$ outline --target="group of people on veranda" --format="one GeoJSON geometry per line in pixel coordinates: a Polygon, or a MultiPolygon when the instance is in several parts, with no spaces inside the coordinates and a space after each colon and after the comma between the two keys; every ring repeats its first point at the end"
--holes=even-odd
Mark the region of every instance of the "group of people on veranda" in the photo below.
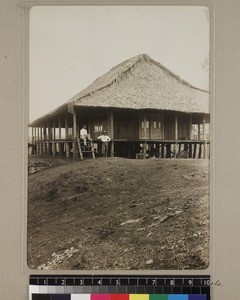
{"type": "MultiPolygon", "coordinates": [[[[109,142],[111,141],[111,138],[108,136],[106,131],[104,130],[103,130],[101,135],[97,137],[97,141],[98,139],[100,141],[102,145],[102,150],[104,158],[105,157],[109,156],[108,155],[109,142]]],[[[83,142],[85,147],[87,145],[87,141],[92,141],[92,139],[88,133],[87,130],[86,125],[84,124],[81,129],[80,132],[80,138],[83,142]]]]}

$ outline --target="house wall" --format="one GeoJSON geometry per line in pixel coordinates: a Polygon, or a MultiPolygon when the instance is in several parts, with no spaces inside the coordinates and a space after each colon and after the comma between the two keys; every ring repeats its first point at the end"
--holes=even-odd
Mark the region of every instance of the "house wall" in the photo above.
{"type": "Polygon", "coordinates": [[[125,112],[115,112],[114,115],[114,139],[138,139],[139,137],[139,117],[138,112],[132,112],[127,111],[125,112]]]}
{"type": "MultiPolygon", "coordinates": [[[[189,139],[190,139],[191,136],[190,131],[190,118],[189,114],[178,114],[177,116],[178,130],[178,139],[182,140],[189,139]]],[[[168,140],[174,140],[175,138],[175,114],[170,112],[164,114],[164,138],[168,140]]]]}
{"type": "Polygon", "coordinates": [[[102,134],[102,131],[105,130],[107,131],[107,134],[109,134],[110,128],[109,129],[108,115],[105,113],[100,113],[102,114],[97,114],[93,116],[90,116],[88,119],[87,126],[88,124],[88,132],[89,132],[91,137],[95,139],[102,134]]]}
{"type": "MultiPolygon", "coordinates": [[[[85,120],[82,119],[86,124],[91,137],[95,139],[100,135],[101,135],[103,130],[106,130],[108,135],[116,140],[136,140],[140,139],[155,140],[159,140],[163,139],[168,140],[175,140],[175,112],[155,112],[149,111],[143,112],[127,110],[120,110],[112,112],[113,114],[113,118],[114,130],[111,129],[110,110],[97,113],[93,115],[89,114],[85,120]]],[[[190,118],[189,114],[178,114],[178,139],[184,140],[190,138],[190,118]]]]}
{"type": "Polygon", "coordinates": [[[155,113],[149,112],[147,113],[140,113],[139,116],[139,139],[145,139],[154,140],[163,139],[164,137],[164,118],[163,113],[159,112],[160,113],[155,113]],[[146,123],[145,127],[144,125],[144,120],[146,123]]]}
{"type": "Polygon", "coordinates": [[[187,139],[186,140],[190,139],[191,135],[190,132],[190,118],[189,114],[182,114],[178,116],[178,139],[183,140],[187,139]]]}
{"type": "Polygon", "coordinates": [[[173,113],[165,113],[164,116],[164,139],[169,140],[174,140],[175,138],[175,117],[173,113]]]}

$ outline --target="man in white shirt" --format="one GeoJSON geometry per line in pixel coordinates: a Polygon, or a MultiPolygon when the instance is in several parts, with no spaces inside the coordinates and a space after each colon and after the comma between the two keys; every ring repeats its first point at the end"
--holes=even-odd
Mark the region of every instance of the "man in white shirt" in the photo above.
{"type": "Polygon", "coordinates": [[[103,156],[106,157],[108,156],[108,145],[111,140],[111,139],[106,133],[106,131],[104,131],[101,133],[103,134],[96,138],[102,142],[102,146],[103,156]]]}
{"type": "Polygon", "coordinates": [[[92,141],[92,138],[91,140],[90,136],[87,131],[86,126],[85,124],[84,124],[81,129],[80,132],[80,139],[82,139],[84,143],[84,146],[86,146],[86,144],[87,140],[92,141]]]}

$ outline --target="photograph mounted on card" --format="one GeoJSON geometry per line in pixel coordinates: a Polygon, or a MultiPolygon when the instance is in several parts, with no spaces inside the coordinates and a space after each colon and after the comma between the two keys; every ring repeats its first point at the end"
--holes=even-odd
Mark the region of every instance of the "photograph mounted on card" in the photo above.
{"type": "Polygon", "coordinates": [[[209,82],[210,24],[208,8],[203,6],[37,6],[30,9],[29,30],[29,127],[28,150],[28,202],[27,255],[29,269],[42,270],[199,270],[208,268],[210,259],[210,134],[210,99],[209,82]]]}

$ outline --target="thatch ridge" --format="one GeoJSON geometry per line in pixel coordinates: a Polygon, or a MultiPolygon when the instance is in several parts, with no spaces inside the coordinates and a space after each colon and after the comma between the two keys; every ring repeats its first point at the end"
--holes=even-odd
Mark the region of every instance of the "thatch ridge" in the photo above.
{"type": "Polygon", "coordinates": [[[91,96],[93,92],[94,93],[103,89],[109,86],[115,82],[118,82],[126,72],[130,70],[143,56],[144,55],[138,55],[119,64],[112,68],[106,73],[97,78],[95,81],[68,101],[67,103],[71,103],[84,97],[91,96]],[[109,83],[104,82],[104,80],[106,76],[106,80],[109,79],[109,83]],[[99,85],[99,81],[103,81],[104,83],[99,85]]]}
{"type": "Polygon", "coordinates": [[[184,80],[178,75],[171,71],[160,63],[156,61],[146,54],[141,54],[134,57],[124,61],[110,69],[111,70],[104,74],[99,77],[91,84],[86,88],[74,96],[74,97],[67,101],[69,105],[70,111],[76,100],[77,101],[84,97],[90,96],[94,93],[99,91],[122,79],[122,77],[134,67],[139,62],[143,63],[145,61],[150,62],[158,66],[167,73],[171,76],[176,79],[181,83],[186,85],[190,88],[192,88],[200,91],[207,92],[207,91],[198,88],[192,85],[188,81],[184,80]],[[105,79],[109,81],[105,83],[105,79]],[[99,82],[102,82],[102,84],[99,85],[99,82]]]}
{"type": "MultiPolygon", "coordinates": [[[[198,88],[192,85],[171,71],[160,63],[154,60],[146,54],[140,54],[121,63],[110,69],[109,71],[98,78],[91,84],[73,97],[61,106],[71,112],[74,106],[87,107],[99,107],[137,109],[151,109],[175,111],[190,113],[209,113],[209,92],[198,88]]],[[[44,116],[33,122],[34,123],[48,117],[52,117],[58,113],[59,107],[44,116]]]]}
{"type": "Polygon", "coordinates": [[[135,59],[137,60],[128,68],[125,70],[127,71],[131,69],[135,64],[136,63],[140,61],[143,62],[143,60],[145,60],[149,62],[151,62],[157,65],[162,69],[164,70],[170,75],[178,80],[182,83],[188,85],[186,86],[202,91],[207,92],[209,91],[204,90],[194,86],[185,80],[180,77],[180,76],[176,74],[166,67],[159,62],[151,58],[149,55],[145,54],[141,54],[127,60],[112,68],[109,70],[111,71],[123,64],[129,62],[127,61],[132,61],[135,59]]]}

